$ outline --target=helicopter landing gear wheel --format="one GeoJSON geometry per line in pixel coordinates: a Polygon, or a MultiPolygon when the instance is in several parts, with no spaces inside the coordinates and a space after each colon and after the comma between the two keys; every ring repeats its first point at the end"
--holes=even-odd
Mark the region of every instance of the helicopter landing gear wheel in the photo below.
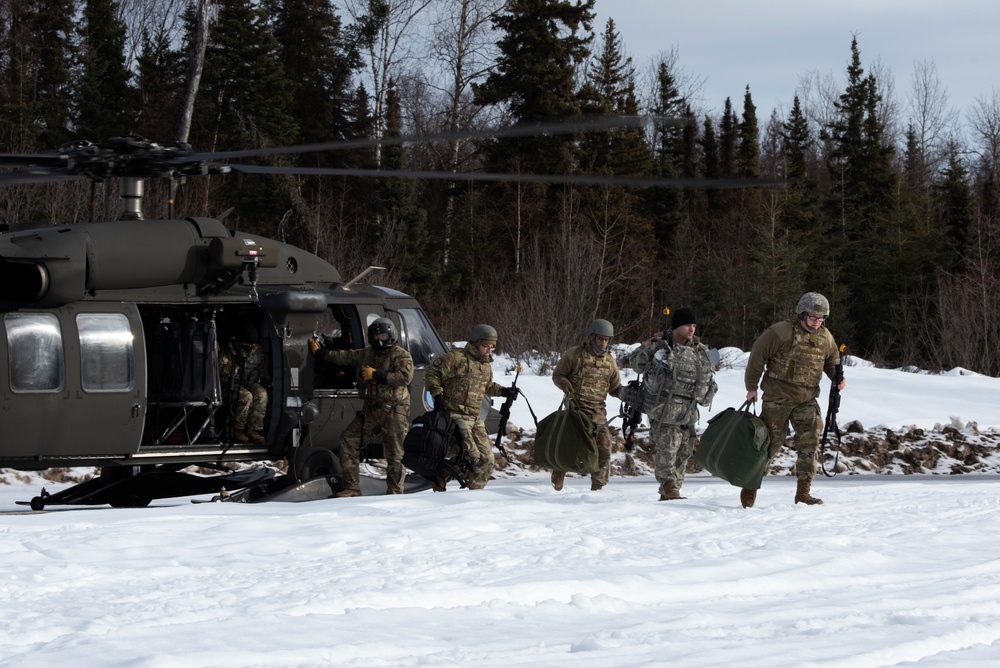
{"type": "Polygon", "coordinates": [[[292,465],[292,472],[296,482],[302,482],[320,476],[335,475],[339,477],[343,473],[338,455],[326,447],[311,446],[300,450],[296,453],[292,465]]]}

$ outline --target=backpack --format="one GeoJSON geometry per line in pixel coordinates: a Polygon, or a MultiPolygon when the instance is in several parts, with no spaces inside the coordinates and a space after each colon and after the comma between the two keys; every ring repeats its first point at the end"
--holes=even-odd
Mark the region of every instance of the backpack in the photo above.
{"type": "Polygon", "coordinates": [[[600,467],[594,424],[586,415],[564,401],[558,410],[538,422],[534,446],[534,461],[537,466],[551,470],[589,474],[597,472],[600,467]]]}
{"type": "Polygon", "coordinates": [[[694,456],[696,463],[704,469],[735,486],[747,489],[759,490],[769,459],[769,431],[763,421],[747,409],[751,402],[747,401],[738,409],[728,408],[709,420],[708,426],[702,435],[694,456]]]}
{"type": "Polygon", "coordinates": [[[449,449],[453,441],[457,442],[460,438],[457,426],[446,411],[430,411],[414,419],[403,441],[403,451],[402,463],[405,467],[426,478],[433,480],[441,467],[448,460],[449,449]]]}

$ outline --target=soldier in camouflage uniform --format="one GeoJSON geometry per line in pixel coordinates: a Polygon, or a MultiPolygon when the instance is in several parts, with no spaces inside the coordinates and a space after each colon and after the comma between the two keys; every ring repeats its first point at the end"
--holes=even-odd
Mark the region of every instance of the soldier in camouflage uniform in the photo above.
{"type": "Polygon", "coordinates": [[[232,421],[232,436],[234,443],[264,443],[263,429],[268,397],[267,391],[261,383],[264,358],[259,341],[257,328],[247,322],[220,350],[219,365],[223,399],[231,411],[232,421]]]}
{"type": "MultiPolygon", "coordinates": [[[[614,333],[613,325],[605,319],[595,319],[587,329],[587,338],[583,344],[568,349],[561,357],[553,373],[552,380],[593,423],[595,432],[599,458],[599,470],[591,475],[591,491],[601,490],[607,483],[610,475],[611,435],[607,425],[606,398],[609,394],[618,397],[622,387],[618,366],[610,350],[610,343],[614,333]]],[[[562,489],[565,478],[565,471],[552,471],[551,483],[557,491],[562,489]]]]}
{"type": "MultiPolygon", "coordinates": [[[[508,396],[517,390],[503,387],[493,381],[492,365],[493,359],[492,353],[497,343],[497,332],[492,326],[481,324],[473,327],[465,348],[452,350],[432,362],[425,374],[425,388],[433,398],[435,410],[446,410],[456,425],[461,436],[462,443],[449,452],[450,459],[458,456],[457,447],[464,447],[463,459],[470,474],[469,489],[481,489],[485,487],[493,471],[494,461],[492,446],[481,412],[485,396],[508,396]]],[[[443,474],[434,481],[435,491],[444,491],[449,477],[443,474]]]]}
{"type": "MultiPolygon", "coordinates": [[[[819,383],[824,373],[833,380],[840,357],[836,341],[824,325],[829,312],[829,302],[822,294],[811,292],[801,296],[796,308],[796,318],[774,324],[754,342],[745,372],[745,384],[748,401],[757,401],[759,380],[763,393],[761,418],[768,428],[770,435],[769,460],[778,454],[788,435],[789,421],[794,431],[793,448],[798,452],[795,468],[797,480],[795,503],[821,504],[822,500],[811,496],[811,481],[815,475],[822,419],[817,397],[820,393],[819,383]]],[[[757,490],[743,489],[741,493],[742,507],[753,507],[757,490]]]]}
{"type": "Polygon", "coordinates": [[[310,339],[309,347],[315,357],[333,364],[360,367],[360,392],[365,405],[357,416],[345,429],[341,438],[340,459],[346,488],[335,496],[342,497],[360,496],[360,452],[362,444],[370,442],[373,437],[381,433],[387,467],[387,494],[402,494],[404,489],[405,471],[402,463],[404,438],[409,428],[410,396],[408,386],[414,375],[414,365],[410,353],[399,345],[395,326],[388,318],[377,318],[367,329],[369,348],[350,350],[324,350],[316,339],[310,339]]]}
{"type": "Polygon", "coordinates": [[[659,484],[660,501],[684,498],[679,493],[685,477],[687,463],[693,452],[696,441],[695,426],[699,418],[698,405],[709,406],[718,388],[713,376],[714,368],[708,354],[708,348],[695,336],[696,316],[692,309],[680,308],[673,313],[668,328],[669,338],[651,339],[635,350],[628,359],[631,369],[644,374],[644,399],[651,425],[650,436],[655,445],[655,475],[659,484]]]}

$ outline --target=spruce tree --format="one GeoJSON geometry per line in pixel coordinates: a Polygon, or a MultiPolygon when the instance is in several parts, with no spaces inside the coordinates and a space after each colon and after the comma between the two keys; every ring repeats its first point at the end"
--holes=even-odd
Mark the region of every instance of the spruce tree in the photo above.
{"type": "Polygon", "coordinates": [[[74,0],[38,0],[34,2],[15,2],[8,5],[7,24],[0,32],[6,57],[0,59],[2,81],[0,95],[0,143],[17,152],[54,149],[70,139],[72,89],[73,20],[76,9],[74,0]]]}
{"type": "MultiPolygon", "coordinates": [[[[351,136],[349,130],[350,123],[348,101],[352,92],[352,74],[360,65],[356,46],[342,26],[341,19],[327,0],[269,0],[268,4],[272,18],[274,35],[278,43],[278,54],[284,70],[284,75],[294,88],[289,111],[297,121],[299,133],[297,140],[306,143],[326,142],[336,138],[351,136]]],[[[341,164],[341,154],[327,152],[311,155],[311,161],[334,161],[326,164],[341,164]]]]}
{"type": "Polygon", "coordinates": [[[943,268],[950,271],[959,271],[964,265],[964,258],[972,251],[975,229],[975,218],[973,212],[973,195],[968,179],[968,173],[962,162],[957,145],[952,141],[947,150],[947,165],[942,171],[942,182],[935,187],[935,196],[938,226],[944,231],[945,241],[940,251],[938,261],[943,268]]]}
{"type": "MultiPolygon", "coordinates": [[[[493,20],[494,26],[501,36],[498,42],[499,56],[495,68],[481,85],[473,84],[474,100],[481,105],[495,105],[501,107],[515,124],[530,124],[572,119],[580,115],[580,104],[576,94],[577,68],[588,58],[595,0],[510,0],[493,20]]],[[[486,148],[487,162],[493,170],[512,173],[529,172],[544,174],[572,173],[574,167],[572,139],[564,134],[538,137],[498,140],[486,148]]]]}
{"type": "Polygon", "coordinates": [[[885,344],[878,341],[880,331],[889,318],[892,306],[909,281],[894,270],[897,264],[894,248],[885,242],[887,231],[895,216],[894,183],[891,160],[893,150],[886,140],[884,123],[880,114],[881,99],[874,74],[865,75],[856,38],[851,42],[851,60],[847,70],[847,86],[835,104],[836,114],[822,134],[829,147],[827,163],[831,180],[835,185],[826,204],[827,215],[837,233],[837,264],[831,274],[841,277],[844,290],[834,298],[848,304],[847,321],[844,327],[859,354],[885,354],[885,344]]]}
{"type": "MultiPolygon", "coordinates": [[[[639,292],[648,286],[643,269],[649,270],[651,263],[641,261],[647,256],[644,252],[652,241],[651,226],[637,210],[639,199],[635,189],[618,186],[604,185],[577,189],[581,194],[578,208],[588,223],[604,262],[597,287],[599,311],[621,313],[620,321],[630,321],[645,315],[645,306],[636,307],[639,292]]],[[[596,56],[590,64],[580,93],[584,114],[633,116],[639,114],[635,91],[635,73],[631,58],[623,53],[621,39],[610,18],[600,40],[596,56]]],[[[650,165],[650,151],[642,128],[613,128],[603,131],[586,133],[581,137],[578,162],[580,171],[590,174],[636,176],[648,173],[650,165]]]]}
{"type": "MultiPolygon", "coordinates": [[[[679,91],[673,66],[669,62],[662,61],[657,64],[655,102],[651,110],[654,116],[653,174],[666,179],[677,178],[682,175],[685,165],[685,143],[684,128],[694,121],[688,113],[687,102],[679,91]]],[[[676,235],[684,217],[685,195],[681,188],[655,188],[647,191],[645,201],[647,214],[651,220],[660,258],[665,259],[670,249],[676,246],[676,235]]]]}
{"type": "Polygon", "coordinates": [[[731,100],[727,97],[724,104],[724,109],[720,123],[719,140],[720,175],[724,178],[730,178],[737,175],[738,124],[738,120],[732,106],[731,100]]]}
{"type": "MultiPolygon", "coordinates": [[[[278,57],[278,45],[259,6],[250,0],[220,0],[216,25],[209,37],[203,74],[196,103],[190,142],[202,151],[218,151],[246,149],[292,144],[299,134],[291,112],[292,89],[278,57]]],[[[243,177],[226,176],[221,179],[220,203],[208,206],[222,208],[238,204],[233,223],[268,235],[281,236],[278,224],[291,208],[290,197],[297,184],[290,178],[254,175],[243,177]]]]}
{"type": "Polygon", "coordinates": [[[79,42],[77,87],[74,97],[76,104],[75,134],[78,138],[99,141],[115,136],[134,134],[138,118],[138,97],[131,81],[132,75],[126,67],[124,51],[126,38],[125,26],[117,17],[118,3],[113,0],[85,0],[82,13],[83,20],[77,31],[79,42]]]}
{"type": "Polygon", "coordinates": [[[738,126],[738,143],[736,153],[736,172],[739,177],[749,179],[758,178],[760,174],[760,149],[759,130],[755,107],[748,84],[745,91],[742,118],[738,126]]]}

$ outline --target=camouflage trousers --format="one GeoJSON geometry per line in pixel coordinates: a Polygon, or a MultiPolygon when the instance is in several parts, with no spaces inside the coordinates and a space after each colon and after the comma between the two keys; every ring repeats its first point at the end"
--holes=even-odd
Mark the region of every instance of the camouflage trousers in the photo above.
{"type": "Polygon", "coordinates": [[[692,455],[696,441],[694,425],[675,425],[658,422],[653,425],[650,434],[655,446],[655,467],[654,471],[656,479],[660,485],[667,483],[672,483],[680,489],[684,480],[688,461],[692,455]]]}
{"type": "MultiPolygon", "coordinates": [[[[460,456],[468,455],[478,460],[478,465],[469,474],[469,489],[481,489],[485,487],[493,473],[495,460],[491,440],[482,419],[456,415],[452,414],[452,418],[460,434],[465,452],[460,456]]],[[[449,454],[452,458],[459,455],[455,446],[455,455],[449,454]]]]}
{"type": "Polygon", "coordinates": [[[804,402],[794,402],[783,400],[769,400],[765,398],[762,402],[761,419],[768,428],[770,437],[769,463],[778,455],[787,438],[790,424],[794,432],[792,446],[797,454],[795,472],[798,479],[810,480],[815,476],[817,468],[817,453],[819,445],[822,420],[819,405],[815,399],[804,402]]]}
{"type": "Polygon", "coordinates": [[[248,429],[252,431],[262,432],[268,399],[267,391],[262,385],[255,383],[247,388],[243,387],[236,388],[236,396],[232,406],[233,412],[233,431],[244,431],[248,429]]]}
{"type": "Polygon", "coordinates": [[[360,452],[362,444],[371,442],[375,436],[381,434],[387,467],[387,476],[386,480],[388,493],[402,493],[405,480],[405,470],[402,464],[403,448],[403,440],[409,428],[408,416],[402,407],[386,407],[379,405],[368,407],[345,428],[341,438],[340,460],[346,487],[356,489],[359,483],[360,452]]]}

